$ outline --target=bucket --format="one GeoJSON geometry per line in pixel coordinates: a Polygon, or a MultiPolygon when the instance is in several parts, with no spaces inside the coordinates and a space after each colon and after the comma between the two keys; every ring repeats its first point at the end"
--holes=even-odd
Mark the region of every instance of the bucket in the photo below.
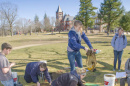
{"type": "Polygon", "coordinates": [[[104,86],[114,86],[115,82],[115,75],[113,74],[104,74],[104,86]]]}
{"type": "Polygon", "coordinates": [[[17,72],[12,72],[12,76],[13,78],[14,84],[17,84],[17,72]]]}
{"type": "Polygon", "coordinates": [[[85,86],[100,86],[98,84],[86,83],[85,86]]]}

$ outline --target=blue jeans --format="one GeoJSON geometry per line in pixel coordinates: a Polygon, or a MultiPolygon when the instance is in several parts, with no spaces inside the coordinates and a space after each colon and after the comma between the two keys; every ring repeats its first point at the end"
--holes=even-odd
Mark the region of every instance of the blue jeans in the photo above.
{"type": "Polygon", "coordinates": [[[5,81],[1,81],[1,83],[5,86],[14,86],[14,83],[12,78],[11,80],[5,81]]]}
{"type": "Polygon", "coordinates": [[[114,69],[116,69],[117,57],[118,59],[118,71],[120,68],[121,64],[121,60],[123,52],[123,49],[122,51],[118,51],[114,50],[114,69]]]}
{"type": "Polygon", "coordinates": [[[67,51],[68,57],[70,64],[71,70],[72,72],[75,68],[75,59],[78,65],[78,67],[82,67],[81,68],[83,67],[82,62],[82,57],[80,53],[80,51],[74,52],[76,51],[71,52],[67,51]]]}

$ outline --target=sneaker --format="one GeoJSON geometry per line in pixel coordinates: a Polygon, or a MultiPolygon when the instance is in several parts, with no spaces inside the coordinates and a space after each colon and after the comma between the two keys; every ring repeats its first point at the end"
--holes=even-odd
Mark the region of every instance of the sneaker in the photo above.
{"type": "Polygon", "coordinates": [[[115,69],[112,70],[115,71],[115,69]]]}
{"type": "Polygon", "coordinates": [[[121,71],[119,68],[118,71],[121,71]]]}

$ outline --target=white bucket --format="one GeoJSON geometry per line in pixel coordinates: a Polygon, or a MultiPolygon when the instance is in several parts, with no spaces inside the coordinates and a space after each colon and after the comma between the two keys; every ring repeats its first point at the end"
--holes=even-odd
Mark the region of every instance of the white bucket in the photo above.
{"type": "Polygon", "coordinates": [[[113,74],[104,74],[104,86],[114,86],[115,82],[115,75],[113,74]]]}
{"type": "Polygon", "coordinates": [[[17,72],[12,72],[12,75],[14,83],[17,83],[17,72]]]}

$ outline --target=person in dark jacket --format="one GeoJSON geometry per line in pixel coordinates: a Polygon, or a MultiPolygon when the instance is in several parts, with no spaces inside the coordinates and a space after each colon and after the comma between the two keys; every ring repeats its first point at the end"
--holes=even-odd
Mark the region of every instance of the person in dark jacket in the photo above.
{"type": "Polygon", "coordinates": [[[120,81],[120,86],[125,86],[125,81],[127,81],[128,85],[129,86],[130,86],[130,58],[126,61],[125,66],[126,78],[121,78],[120,81]]]}
{"type": "Polygon", "coordinates": [[[86,76],[86,70],[83,68],[77,68],[77,69],[72,71],[69,73],[62,74],[62,75],[57,78],[57,79],[52,82],[51,86],[84,86],[81,80],[86,76]]]}
{"type": "Polygon", "coordinates": [[[93,50],[93,48],[90,41],[89,40],[86,35],[82,30],[82,22],[78,20],[77,19],[74,23],[74,27],[72,27],[68,34],[68,45],[67,50],[68,58],[70,63],[71,71],[73,71],[75,67],[75,59],[78,65],[78,67],[82,68],[83,67],[82,62],[82,58],[80,53],[80,49],[84,49],[87,53],[88,50],[89,49],[81,45],[81,40],[83,39],[85,42],[89,47],[89,48],[93,50]]]}
{"type": "Polygon", "coordinates": [[[31,62],[27,64],[25,72],[24,78],[27,83],[31,83],[32,82],[37,83],[37,86],[41,86],[40,85],[38,77],[39,76],[44,72],[44,74],[49,83],[51,83],[51,78],[48,72],[48,70],[47,66],[45,62],[31,62]]]}

